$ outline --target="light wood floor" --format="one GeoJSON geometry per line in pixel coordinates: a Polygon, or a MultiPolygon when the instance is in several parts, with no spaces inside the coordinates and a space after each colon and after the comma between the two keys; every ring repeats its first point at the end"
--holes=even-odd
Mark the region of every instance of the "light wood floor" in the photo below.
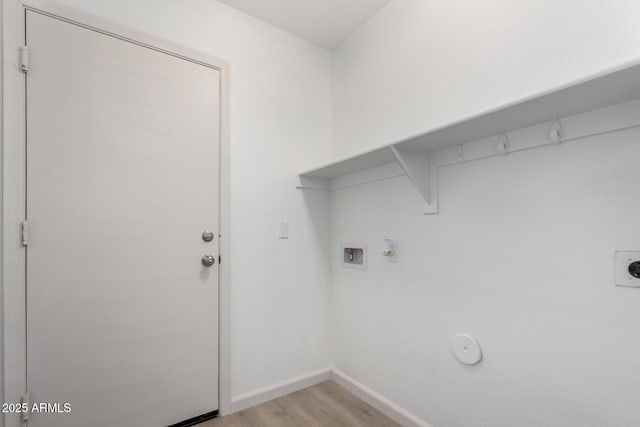
{"type": "Polygon", "coordinates": [[[399,427],[400,425],[332,381],[328,381],[231,415],[215,419],[199,425],[197,427],[353,427],[399,427]]]}

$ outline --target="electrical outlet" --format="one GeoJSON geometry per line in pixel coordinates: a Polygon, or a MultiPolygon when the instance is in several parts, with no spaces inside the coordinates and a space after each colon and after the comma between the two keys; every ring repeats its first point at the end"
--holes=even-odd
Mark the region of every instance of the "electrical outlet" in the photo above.
{"type": "Polygon", "coordinates": [[[640,287],[640,251],[616,251],[615,256],[615,282],[616,286],[633,287],[640,287]]]}

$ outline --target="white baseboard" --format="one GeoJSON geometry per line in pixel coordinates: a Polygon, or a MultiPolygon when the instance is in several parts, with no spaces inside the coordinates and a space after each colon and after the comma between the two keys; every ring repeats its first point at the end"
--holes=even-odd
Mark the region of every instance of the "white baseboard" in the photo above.
{"type": "Polygon", "coordinates": [[[247,393],[232,398],[232,412],[237,412],[306,388],[328,380],[334,381],[367,403],[398,423],[405,427],[432,427],[431,425],[395,404],[386,398],[377,393],[335,368],[327,368],[303,375],[247,393]]]}
{"type": "Polygon", "coordinates": [[[388,399],[375,392],[347,375],[341,371],[334,368],[331,373],[331,379],[367,403],[398,423],[405,427],[432,427],[431,425],[395,404],[388,399]]]}
{"type": "Polygon", "coordinates": [[[326,368],[321,370],[303,375],[247,393],[236,396],[232,398],[231,408],[233,413],[240,411],[283,396],[323,382],[331,379],[331,368],[326,368]]]}

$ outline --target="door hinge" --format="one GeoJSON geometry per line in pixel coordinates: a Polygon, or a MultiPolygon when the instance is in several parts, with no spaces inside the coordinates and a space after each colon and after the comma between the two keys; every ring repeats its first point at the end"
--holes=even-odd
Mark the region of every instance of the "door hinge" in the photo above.
{"type": "Polygon", "coordinates": [[[28,224],[27,220],[25,220],[21,222],[21,239],[23,247],[28,245],[28,224]]]}
{"type": "Polygon", "coordinates": [[[23,421],[27,421],[29,418],[31,408],[30,407],[30,396],[28,392],[21,396],[21,400],[22,418],[23,421]]]}
{"type": "Polygon", "coordinates": [[[27,46],[23,46],[19,48],[19,58],[20,70],[25,73],[28,73],[29,69],[29,54],[27,46]]]}

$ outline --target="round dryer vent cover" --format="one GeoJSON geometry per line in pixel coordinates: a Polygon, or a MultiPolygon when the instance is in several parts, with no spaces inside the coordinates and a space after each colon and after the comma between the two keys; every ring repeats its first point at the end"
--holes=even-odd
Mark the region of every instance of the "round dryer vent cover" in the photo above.
{"type": "Polygon", "coordinates": [[[452,344],[453,351],[458,360],[467,365],[476,365],[482,360],[482,351],[477,341],[472,336],[465,334],[458,334],[453,337],[452,344]]]}

